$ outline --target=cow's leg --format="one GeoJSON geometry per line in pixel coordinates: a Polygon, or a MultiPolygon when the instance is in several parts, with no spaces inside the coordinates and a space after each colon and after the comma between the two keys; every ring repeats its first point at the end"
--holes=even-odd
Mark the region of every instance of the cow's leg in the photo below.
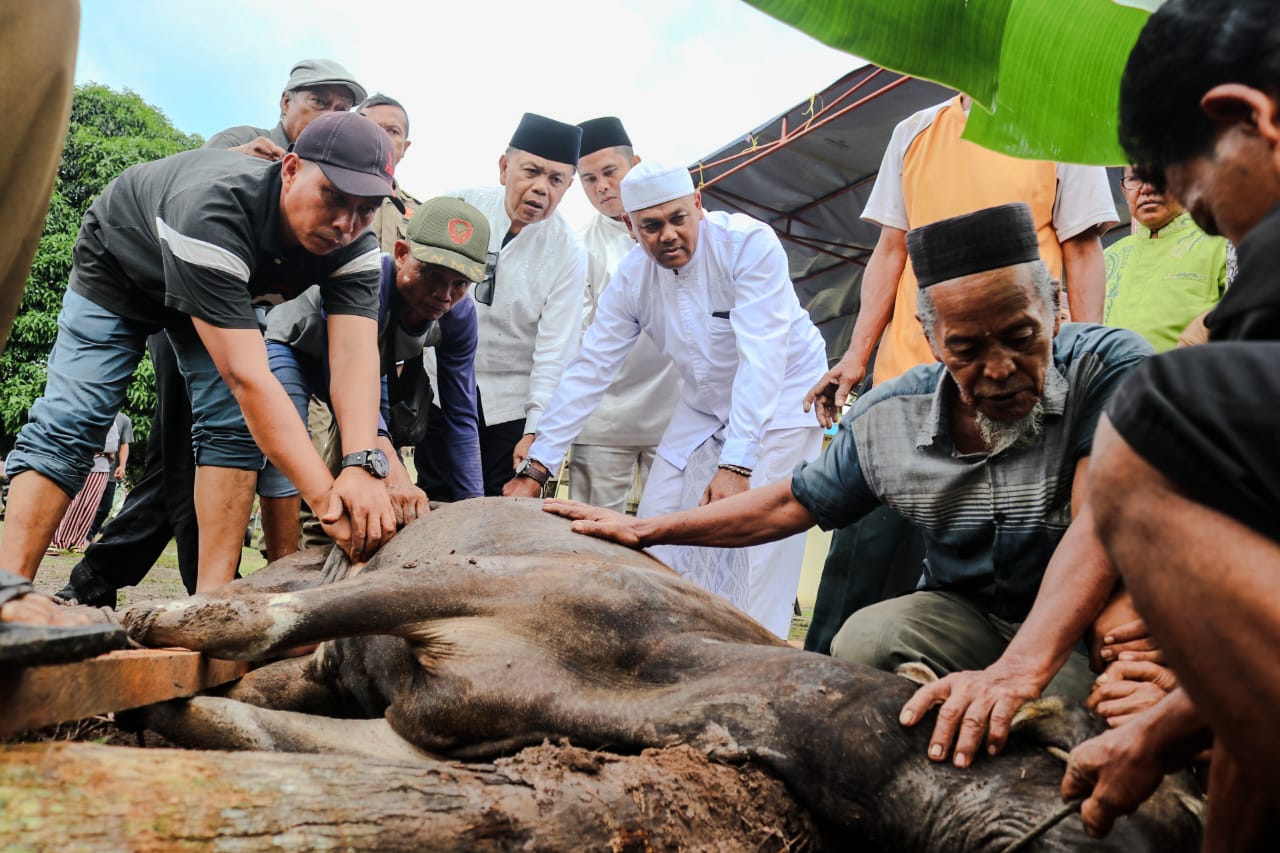
{"type": "Polygon", "coordinates": [[[288,658],[255,669],[217,693],[225,697],[264,708],[322,714],[338,717],[348,716],[346,706],[327,680],[318,676],[313,654],[300,657],[288,658]]]}
{"type": "Polygon", "coordinates": [[[289,592],[320,585],[327,552],[319,548],[300,551],[273,562],[252,574],[234,581],[204,595],[213,598],[235,597],[250,592],[289,592]]]}
{"type": "Polygon", "coordinates": [[[141,605],[129,609],[122,617],[132,639],[147,646],[182,646],[227,659],[252,660],[301,645],[342,637],[375,634],[412,636],[422,621],[474,611],[468,599],[482,594],[483,584],[466,583],[467,577],[475,568],[464,561],[438,560],[426,565],[364,573],[341,583],[283,593],[261,593],[244,591],[234,596],[198,596],[174,602],[141,605]]]}
{"type": "Polygon", "coordinates": [[[132,722],[160,734],[169,740],[188,748],[228,750],[258,750],[286,752],[347,754],[400,762],[433,757],[396,734],[384,719],[359,720],[343,719],[258,707],[226,698],[197,697],[152,705],[131,713],[132,722]]]}

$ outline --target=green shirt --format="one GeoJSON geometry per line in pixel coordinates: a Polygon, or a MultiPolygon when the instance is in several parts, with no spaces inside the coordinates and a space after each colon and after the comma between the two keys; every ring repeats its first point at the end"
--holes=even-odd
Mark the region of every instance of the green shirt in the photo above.
{"type": "Polygon", "coordinates": [[[1183,212],[1155,235],[1140,224],[1135,233],[1122,239],[1105,250],[1107,288],[1104,315],[1105,325],[1131,329],[1146,338],[1158,353],[1174,348],[1181,332],[1199,315],[1213,308],[1225,291],[1227,247],[1225,239],[1207,235],[1195,225],[1189,214],[1183,212]]]}

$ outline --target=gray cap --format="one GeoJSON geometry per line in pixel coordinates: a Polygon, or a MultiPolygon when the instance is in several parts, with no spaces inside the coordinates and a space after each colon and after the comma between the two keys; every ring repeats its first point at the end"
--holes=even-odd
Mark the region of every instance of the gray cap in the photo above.
{"type": "Polygon", "coordinates": [[[352,93],[353,105],[359,104],[367,98],[367,91],[358,83],[347,69],[335,61],[327,59],[306,59],[298,62],[291,70],[290,76],[285,86],[285,92],[300,88],[329,85],[344,86],[352,93]]]}

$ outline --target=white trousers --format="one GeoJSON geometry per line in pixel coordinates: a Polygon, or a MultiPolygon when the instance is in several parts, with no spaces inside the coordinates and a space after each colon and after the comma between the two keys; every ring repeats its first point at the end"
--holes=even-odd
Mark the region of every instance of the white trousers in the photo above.
{"type": "Polygon", "coordinates": [[[638,483],[639,491],[644,489],[654,458],[655,447],[618,447],[589,444],[574,444],[569,465],[570,499],[619,512],[626,512],[633,485],[638,483]]]}
{"type": "MultiPolygon", "coordinates": [[[[716,548],[666,544],[649,548],[650,553],[699,586],[725,598],[783,640],[788,637],[806,541],[804,532],[776,541],[746,548],[716,548]]],[[[683,471],[658,456],[654,462],[636,516],[647,517],[697,506],[708,483],[716,472],[723,439],[718,433],[697,448],[683,471]]],[[[815,426],[767,431],[751,481],[753,489],[786,478],[801,461],[815,458],[821,452],[822,430],[815,426]]]]}

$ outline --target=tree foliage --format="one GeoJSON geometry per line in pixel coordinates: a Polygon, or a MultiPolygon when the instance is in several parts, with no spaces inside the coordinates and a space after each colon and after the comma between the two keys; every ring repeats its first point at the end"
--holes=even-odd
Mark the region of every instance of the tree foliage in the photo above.
{"type": "MultiPolygon", "coordinates": [[[[47,360],[57,332],[57,320],[71,267],[71,253],[84,212],[110,181],[131,165],[160,158],[201,145],[201,137],[178,131],[162,112],[131,91],[117,92],[105,86],[92,83],[76,86],[66,141],[45,226],[7,346],[0,358],[0,419],[5,447],[11,444],[33,401],[44,391],[47,360]]],[[[154,370],[145,356],[127,393],[125,410],[133,420],[139,440],[147,435],[155,402],[154,370]]]]}

